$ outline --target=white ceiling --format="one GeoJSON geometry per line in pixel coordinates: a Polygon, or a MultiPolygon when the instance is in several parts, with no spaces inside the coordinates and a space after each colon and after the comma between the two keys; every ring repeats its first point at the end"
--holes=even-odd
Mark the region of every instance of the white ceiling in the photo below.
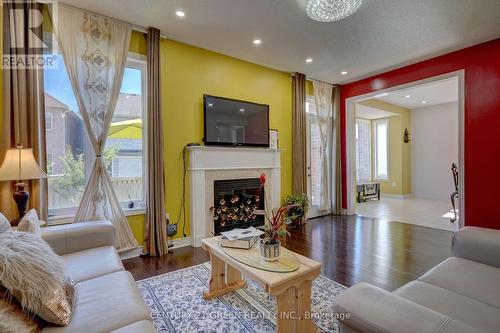
{"type": "Polygon", "coordinates": [[[308,18],[305,12],[305,0],[85,0],[60,0],[75,6],[142,26],[153,26],[159,28],[169,38],[284,71],[300,71],[312,78],[334,83],[344,83],[482,42],[500,37],[500,0],[365,0],[358,11],[346,19],[331,23],[319,23],[308,18]],[[262,39],[262,46],[254,47],[251,41],[257,37],[262,39]],[[174,12],[179,9],[185,10],[185,18],[178,18],[174,12]],[[308,65],[303,61],[308,57],[313,57],[314,61],[308,65]],[[343,71],[348,71],[348,75],[339,75],[343,71]]]}
{"type": "Polygon", "coordinates": [[[394,116],[398,116],[398,114],[391,112],[364,105],[360,104],[357,103],[355,106],[356,118],[361,118],[371,120],[393,117],[394,116]]]}
{"type": "Polygon", "coordinates": [[[409,88],[391,92],[384,96],[374,98],[385,102],[410,109],[414,109],[452,102],[457,102],[459,96],[458,92],[459,86],[458,81],[458,77],[454,77],[420,85],[409,88]],[[427,103],[422,103],[424,101],[427,103]]]}

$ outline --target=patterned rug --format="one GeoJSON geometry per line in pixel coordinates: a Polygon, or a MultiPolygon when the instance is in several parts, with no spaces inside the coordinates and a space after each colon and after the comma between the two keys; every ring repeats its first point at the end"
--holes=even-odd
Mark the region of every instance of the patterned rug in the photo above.
{"type": "MultiPolygon", "coordinates": [[[[248,286],[211,300],[203,300],[202,292],[207,290],[210,277],[210,263],[198,265],[136,282],[140,291],[147,305],[151,311],[154,324],[158,332],[260,332],[276,332],[274,315],[276,304],[275,298],[266,293],[260,285],[247,278],[248,286]]],[[[313,282],[312,295],[312,308],[314,322],[322,332],[337,332],[337,327],[333,305],[335,298],[345,287],[321,275],[313,282]]]]}

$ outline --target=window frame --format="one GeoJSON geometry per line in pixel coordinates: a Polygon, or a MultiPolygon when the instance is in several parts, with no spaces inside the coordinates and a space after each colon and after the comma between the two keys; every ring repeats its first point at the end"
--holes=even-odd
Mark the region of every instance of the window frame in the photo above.
{"type": "Polygon", "coordinates": [[[148,178],[147,170],[148,166],[147,159],[148,154],[147,139],[146,135],[147,131],[148,116],[147,107],[147,57],[144,55],[132,52],[128,52],[127,61],[125,67],[135,69],[141,71],[141,96],[142,140],[142,166],[143,188],[143,198],[142,205],[143,206],[131,209],[127,207],[127,202],[119,202],[124,212],[140,211],[144,214],[146,213],[147,203],[147,186],[146,181],[148,178]]]}
{"type": "Polygon", "coordinates": [[[389,181],[390,177],[390,135],[389,118],[380,119],[372,120],[373,154],[373,170],[372,179],[376,181],[389,181]],[[387,140],[386,144],[387,158],[387,173],[386,177],[379,177],[377,166],[378,156],[377,145],[378,147],[378,130],[377,126],[380,124],[386,124],[386,134],[387,140]]]}
{"type": "MultiPolygon", "coordinates": [[[[356,118],[355,121],[355,126],[356,128],[358,122],[368,124],[368,132],[369,130],[368,139],[368,148],[369,156],[368,160],[370,161],[369,172],[369,177],[368,181],[370,182],[374,179],[373,174],[374,176],[373,164],[374,156],[374,152],[372,152],[372,135],[373,131],[372,126],[372,121],[368,119],[360,118],[356,118]]],[[[356,150],[357,148],[358,142],[358,138],[356,136],[356,150]]],[[[356,168],[358,168],[357,162],[358,162],[356,159],[356,168]]],[[[355,179],[357,183],[360,179],[355,179]]],[[[357,177],[357,171],[356,173],[356,177],[357,177]]]]}
{"type": "MultiPolygon", "coordinates": [[[[146,214],[147,204],[147,186],[146,182],[147,178],[147,138],[145,135],[147,132],[147,77],[147,59],[145,55],[132,52],[128,52],[125,68],[129,68],[136,69],[141,71],[141,105],[142,131],[143,135],[142,140],[142,158],[143,196],[142,205],[129,209],[126,202],[119,202],[125,216],[142,215],[146,214]]],[[[68,208],[51,209],[51,214],[48,218],[48,224],[53,225],[69,223],[72,223],[78,209],[78,207],[72,207],[68,208]]],[[[87,182],[92,170],[87,167],[93,165],[93,159],[85,159],[85,177],[87,182]]],[[[83,140],[84,154],[86,150],[85,147],[90,148],[88,134],[84,128],[84,136],[83,140]]],[[[55,52],[62,56],[59,49],[54,49],[55,52]]]]}

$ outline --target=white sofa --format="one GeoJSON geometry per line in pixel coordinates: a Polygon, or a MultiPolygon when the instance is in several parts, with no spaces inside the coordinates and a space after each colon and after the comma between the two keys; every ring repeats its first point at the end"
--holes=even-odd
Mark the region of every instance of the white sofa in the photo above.
{"type": "Polygon", "coordinates": [[[43,333],[61,333],[65,332],[78,333],[143,333],[156,332],[151,322],[150,313],[138,291],[136,284],[131,274],[125,270],[114,246],[115,229],[109,221],[96,221],[42,228],[42,238],[49,243],[56,252],[64,257],[66,275],[77,283],[76,301],[72,318],[70,324],[66,327],[53,326],[44,328],[43,333]]]}
{"type": "Polygon", "coordinates": [[[453,240],[453,256],[445,260],[414,281],[408,283],[393,292],[386,291],[366,283],[359,283],[348,289],[336,298],[336,311],[340,313],[348,313],[351,317],[339,323],[339,333],[377,333],[381,332],[424,333],[496,333],[500,332],[500,230],[496,230],[473,227],[467,227],[455,232],[453,240]]]}

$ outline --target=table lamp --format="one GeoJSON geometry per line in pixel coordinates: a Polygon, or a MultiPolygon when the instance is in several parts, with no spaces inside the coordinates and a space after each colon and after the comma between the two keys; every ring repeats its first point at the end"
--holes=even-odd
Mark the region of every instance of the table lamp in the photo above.
{"type": "Polygon", "coordinates": [[[10,222],[12,226],[17,226],[17,225],[26,213],[26,205],[29,198],[29,192],[24,190],[27,184],[22,182],[22,180],[26,180],[46,178],[48,176],[41,170],[34,157],[32,148],[23,148],[23,144],[18,144],[15,148],[7,150],[4,160],[0,167],[0,181],[17,181],[16,185],[16,190],[13,195],[14,200],[17,205],[19,213],[19,217],[10,222]]]}

